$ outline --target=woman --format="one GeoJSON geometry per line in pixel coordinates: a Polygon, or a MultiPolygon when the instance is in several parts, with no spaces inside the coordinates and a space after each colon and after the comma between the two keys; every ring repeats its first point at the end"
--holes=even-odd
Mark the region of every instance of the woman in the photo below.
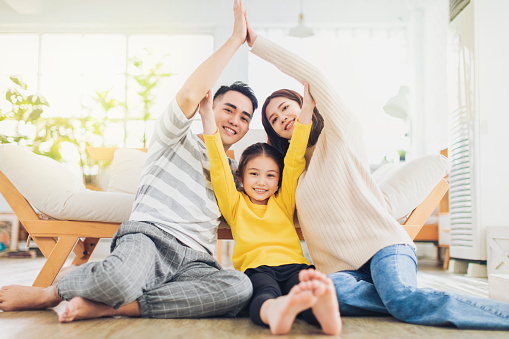
{"type": "MultiPolygon", "coordinates": [[[[302,83],[309,83],[311,93],[324,120],[323,129],[309,139],[317,142],[307,148],[307,170],[301,176],[296,193],[296,202],[299,221],[316,268],[328,274],[334,282],[342,315],[391,315],[405,322],[426,325],[454,326],[462,328],[509,329],[509,304],[490,300],[479,299],[427,289],[417,289],[417,259],[413,243],[405,231],[389,213],[382,195],[369,173],[363,144],[360,124],[320,71],[300,58],[257,34],[248,24],[248,42],[252,53],[273,64],[285,73],[302,83]]],[[[300,114],[301,98],[296,92],[277,91],[267,99],[262,109],[265,128],[272,144],[284,152],[293,131],[293,122],[300,114]]],[[[316,111],[314,120],[320,120],[316,111]]]]}

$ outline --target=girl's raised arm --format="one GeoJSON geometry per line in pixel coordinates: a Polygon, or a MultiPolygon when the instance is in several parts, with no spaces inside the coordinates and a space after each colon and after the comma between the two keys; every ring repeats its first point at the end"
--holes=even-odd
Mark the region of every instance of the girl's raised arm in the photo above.
{"type": "Polygon", "coordinates": [[[213,135],[217,130],[217,126],[215,122],[214,113],[212,108],[213,100],[212,92],[210,89],[202,100],[201,100],[199,108],[199,112],[201,116],[204,134],[209,135],[213,135]]]}

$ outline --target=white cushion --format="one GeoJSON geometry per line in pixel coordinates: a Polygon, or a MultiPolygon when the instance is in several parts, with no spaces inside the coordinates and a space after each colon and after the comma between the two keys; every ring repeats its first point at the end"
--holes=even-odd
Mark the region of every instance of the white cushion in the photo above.
{"type": "Polygon", "coordinates": [[[450,163],[448,159],[441,155],[426,155],[405,163],[389,164],[384,165],[373,173],[373,178],[381,190],[388,205],[389,211],[394,218],[400,219],[406,216],[425,199],[442,178],[446,176],[450,170],[450,163]]]}
{"type": "Polygon", "coordinates": [[[36,209],[45,214],[56,219],[116,222],[121,222],[128,219],[131,211],[134,198],[132,194],[90,191],[85,188],[81,178],[76,177],[66,166],[50,158],[35,154],[14,144],[0,145],[0,169],[16,187],[20,192],[36,209]]]}
{"type": "Polygon", "coordinates": [[[113,160],[110,169],[110,180],[107,192],[120,192],[134,194],[136,193],[139,180],[148,154],[144,152],[136,149],[121,148],[115,151],[113,160]]]}
{"type": "Polygon", "coordinates": [[[65,203],[65,213],[61,215],[60,219],[92,221],[115,222],[122,222],[129,219],[134,201],[135,195],[126,193],[94,191],[89,189],[73,194],[69,198],[65,203]]]}

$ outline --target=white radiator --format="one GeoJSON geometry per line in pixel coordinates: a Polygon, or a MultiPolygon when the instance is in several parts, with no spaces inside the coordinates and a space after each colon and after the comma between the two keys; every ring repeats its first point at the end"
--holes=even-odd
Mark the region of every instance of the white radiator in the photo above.
{"type": "Polygon", "coordinates": [[[450,238],[450,257],[474,261],[487,261],[486,231],[488,227],[506,227],[509,235],[509,158],[507,150],[509,143],[509,108],[507,104],[509,89],[509,46],[506,35],[509,30],[509,0],[479,0],[461,1],[451,0],[456,9],[451,16],[449,37],[448,56],[449,146],[448,153],[453,167],[449,176],[450,184],[449,201],[451,225],[450,238]]]}
{"type": "Polygon", "coordinates": [[[450,225],[450,255],[454,258],[477,260],[485,260],[485,232],[479,221],[479,206],[477,186],[478,180],[476,176],[478,169],[476,162],[477,148],[477,122],[471,111],[464,106],[450,113],[450,144],[448,153],[451,164],[451,171],[449,175],[450,186],[449,195],[450,225]]]}

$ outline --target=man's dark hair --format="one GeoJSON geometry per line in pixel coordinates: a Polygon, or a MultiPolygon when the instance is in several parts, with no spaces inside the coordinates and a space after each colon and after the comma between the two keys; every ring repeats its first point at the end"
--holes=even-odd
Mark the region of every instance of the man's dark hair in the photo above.
{"type": "Polygon", "coordinates": [[[235,81],[232,85],[228,86],[221,86],[215,93],[213,99],[214,103],[217,98],[220,99],[224,94],[230,91],[235,91],[240,93],[244,95],[249,98],[252,103],[253,109],[253,114],[258,106],[258,102],[255,95],[253,90],[246,84],[240,81],[235,81]]]}

